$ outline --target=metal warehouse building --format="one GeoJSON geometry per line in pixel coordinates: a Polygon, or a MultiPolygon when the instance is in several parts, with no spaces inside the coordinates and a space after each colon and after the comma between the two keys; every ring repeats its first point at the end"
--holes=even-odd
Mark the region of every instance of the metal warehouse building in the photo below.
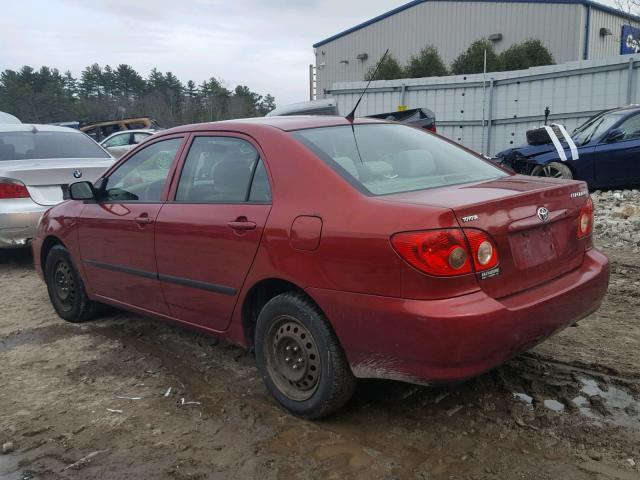
{"type": "Polygon", "coordinates": [[[317,43],[314,46],[316,61],[316,96],[321,99],[329,95],[334,82],[361,81],[369,68],[374,66],[387,47],[402,65],[428,44],[435,46],[448,65],[473,42],[481,38],[488,38],[494,42],[498,53],[518,42],[532,38],[540,39],[552,53],[556,63],[578,60],[610,57],[621,53],[622,33],[623,25],[640,26],[640,18],[589,0],[415,0],[404,5],[317,43]]]}

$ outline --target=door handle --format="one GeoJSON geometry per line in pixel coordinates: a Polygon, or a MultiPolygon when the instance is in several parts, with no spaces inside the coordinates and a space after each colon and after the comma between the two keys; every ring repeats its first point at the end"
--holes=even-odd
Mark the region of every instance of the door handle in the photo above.
{"type": "Polygon", "coordinates": [[[239,217],[234,221],[228,222],[227,225],[232,229],[238,231],[246,231],[253,230],[257,227],[255,222],[248,221],[246,217],[239,217]]]}
{"type": "Polygon", "coordinates": [[[135,219],[136,223],[137,223],[140,225],[145,225],[153,223],[154,221],[152,218],[146,215],[143,215],[136,218],[135,219]]]}

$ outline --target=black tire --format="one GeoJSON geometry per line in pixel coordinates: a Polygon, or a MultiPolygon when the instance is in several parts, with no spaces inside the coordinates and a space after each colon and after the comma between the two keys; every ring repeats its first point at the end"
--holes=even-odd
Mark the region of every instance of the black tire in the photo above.
{"type": "Polygon", "coordinates": [[[71,260],[69,253],[63,245],[56,245],[51,248],[45,262],[45,278],[50,300],[57,314],[63,319],[73,323],[81,322],[95,318],[100,311],[101,305],[88,298],[81,278],[71,260]]]}
{"type": "Polygon", "coordinates": [[[544,165],[539,165],[533,168],[531,172],[531,176],[536,176],[554,178],[573,179],[573,174],[569,167],[564,164],[560,162],[551,162],[544,165]]]}
{"type": "Polygon", "coordinates": [[[343,350],[327,319],[317,307],[303,293],[284,293],[273,298],[264,306],[258,317],[255,338],[256,363],[268,390],[284,408],[295,415],[309,419],[318,419],[334,413],[347,403],[353,394],[357,382],[352,373],[343,350]]]}

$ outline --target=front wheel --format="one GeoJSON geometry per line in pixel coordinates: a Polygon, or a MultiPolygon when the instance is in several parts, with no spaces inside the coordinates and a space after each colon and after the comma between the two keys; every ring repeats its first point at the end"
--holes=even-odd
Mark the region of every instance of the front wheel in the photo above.
{"type": "Polygon", "coordinates": [[[76,323],[94,318],[99,312],[101,305],[90,300],[87,295],[82,280],[73,264],[69,253],[63,245],[55,245],[48,253],[45,264],[45,278],[50,300],[57,314],[66,321],[76,323]]]}
{"type": "Polygon", "coordinates": [[[531,173],[532,176],[537,176],[555,178],[569,179],[573,179],[573,174],[569,167],[562,163],[558,162],[551,162],[544,165],[539,165],[534,168],[531,173]]]}
{"type": "Polygon", "coordinates": [[[255,341],[256,363],[267,388],[280,404],[295,415],[310,419],[315,419],[327,416],[341,408],[351,397],[355,388],[356,380],[351,371],[343,351],[327,320],[315,305],[302,293],[285,293],[275,297],[266,304],[259,315],[257,323],[255,341]]]}

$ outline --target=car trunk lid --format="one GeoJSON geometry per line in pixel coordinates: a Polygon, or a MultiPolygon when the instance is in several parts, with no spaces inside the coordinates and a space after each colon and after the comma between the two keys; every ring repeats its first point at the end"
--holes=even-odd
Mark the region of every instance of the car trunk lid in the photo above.
{"type": "Polygon", "coordinates": [[[4,161],[0,163],[0,177],[12,178],[25,184],[30,195],[34,202],[44,206],[49,206],[57,204],[63,201],[69,184],[79,181],[94,181],[109,167],[113,164],[114,158],[101,158],[99,159],[48,159],[4,161]]]}
{"type": "Polygon", "coordinates": [[[517,175],[490,181],[400,194],[389,196],[387,200],[447,207],[452,209],[461,227],[480,229],[490,234],[496,244],[499,256],[499,265],[494,269],[477,275],[480,287],[494,298],[500,298],[544,283],[577,267],[582,263],[586,240],[577,238],[578,217],[588,195],[587,185],[581,182],[522,176],[517,175]],[[546,220],[541,219],[537,211],[542,208],[546,210],[546,220]]]}

